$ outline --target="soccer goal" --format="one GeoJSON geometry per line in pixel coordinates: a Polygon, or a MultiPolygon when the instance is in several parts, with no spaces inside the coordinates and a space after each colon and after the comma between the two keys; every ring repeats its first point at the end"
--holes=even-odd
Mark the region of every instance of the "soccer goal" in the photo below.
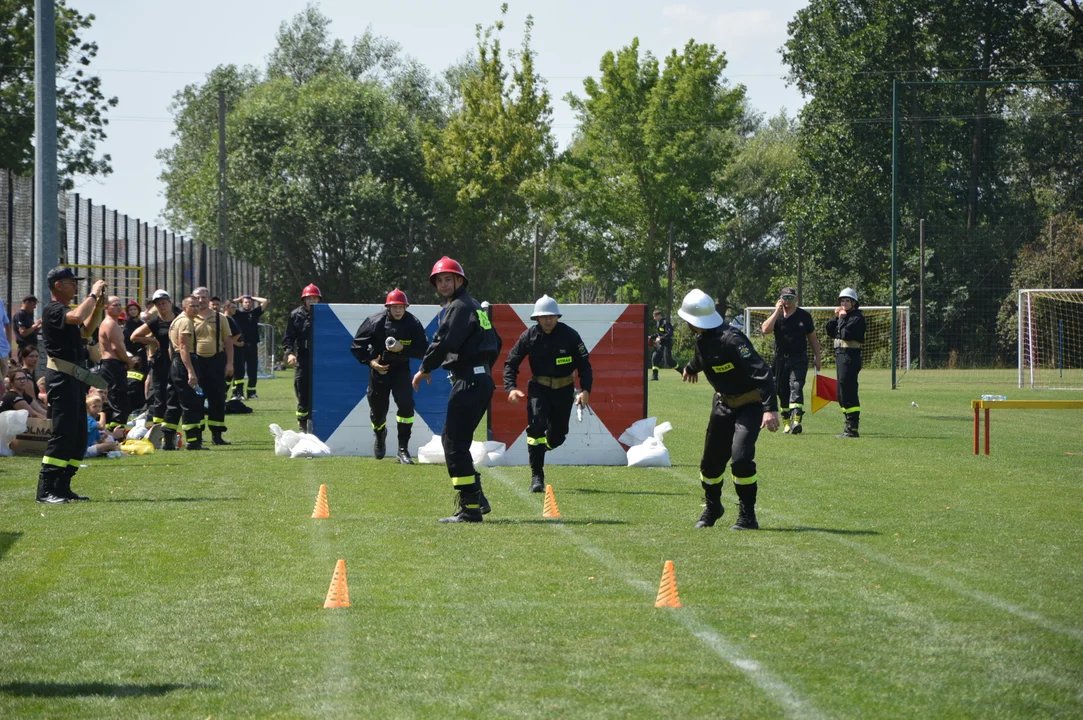
{"type": "MultiPolygon", "coordinates": [[[[891,369],[892,310],[891,306],[860,306],[866,321],[866,337],[862,352],[863,368],[891,369]]],[[[764,336],[760,329],[763,323],[774,310],[774,306],[764,307],[747,307],[744,314],[744,331],[761,354],[769,363],[773,362],[774,343],[770,336],[764,336]]],[[[831,339],[827,336],[825,328],[827,321],[834,316],[835,306],[803,307],[811,314],[822,351],[822,366],[834,367],[834,355],[831,339]]],[[[898,353],[897,368],[906,371],[910,366],[910,306],[897,306],[898,353]]],[[[810,346],[809,355],[811,361],[812,353],[810,346]]]]}
{"type": "Polygon", "coordinates": [[[1083,289],[1025,289],[1018,292],[1018,379],[1020,388],[1078,390],[1083,389],[1083,289]]]}

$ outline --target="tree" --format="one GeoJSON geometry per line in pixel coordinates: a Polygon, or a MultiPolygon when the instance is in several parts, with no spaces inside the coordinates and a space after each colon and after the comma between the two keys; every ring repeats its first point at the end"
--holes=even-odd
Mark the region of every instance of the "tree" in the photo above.
{"type": "MultiPolygon", "coordinates": [[[[104,114],[118,103],[117,98],[106,98],[102,91],[100,78],[88,74],[87,69],[99,50],[96,43],[83,41],[79,35],[92,25],[94,14],[84,16],[61,0],[56,1],[57,132],[58,172],[62,188],[71,188],[74,175],[106,175],[112,172],[109,155],[95,156],[96,145],[106,138],[105,129],[109,122],[104,114]]],[[[32,174],[34,167],[34,3],[29,0],[0,0],[0,144],[0,166],[25,175],[32,174]]]]}
{"type": "Polygon", "coordinates": [[[530,291],[533,238],[546,188],[546,172],[556,152],[552,136],[550,98],[534,68],[535,53],[530,47],[533,20],[528,15],[522,45],[513,59],[510,78],[502,57],[500,39],[495,35],[503,29],[503,20],[484,30],[477,25],[477,67],[462,67],[457,74],[461,82],[461,105],[438,134],[424,144],[426,167],[435,189],[437,202],[437,231],[448,254],[454,254],[474,277],[481,276],[486,298],[495,301],[527,298],[530,291]]]}

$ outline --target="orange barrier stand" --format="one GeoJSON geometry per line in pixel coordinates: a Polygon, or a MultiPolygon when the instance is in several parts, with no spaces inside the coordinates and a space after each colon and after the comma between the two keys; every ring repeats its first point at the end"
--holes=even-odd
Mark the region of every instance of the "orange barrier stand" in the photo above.
{"type": "Polygon", "coordinates": [[[990,410],[994,408],[1001,409],[1043,409],[1052,410],[1075,409],[1083,410],[1083,401],[1041,400],[972,400],[971,404],[974,414],[973,446],[975,455],[979,455],[979,437],[980,433],[979,418],[979,410],[984,410],[984,455],[990,455],[990,410]]]}

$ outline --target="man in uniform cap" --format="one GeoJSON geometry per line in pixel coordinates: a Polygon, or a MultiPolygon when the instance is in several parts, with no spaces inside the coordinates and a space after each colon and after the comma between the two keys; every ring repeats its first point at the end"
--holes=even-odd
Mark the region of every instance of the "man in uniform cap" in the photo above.
{"type": "Polygon", "coordinates": [[[808,357],[807,346],[811,344],[814,355],[814,366],[817,373],[821,367],[821,350],[811,314],[796,305],[797,290],[792,287],[783,287],[774,311],[760,326],[764,335],[774,334],[774,373],[778,389],[784,433],[800,434],[802,430],[802,420],[804,412],[803,391],[808,369],[808,357]]]}

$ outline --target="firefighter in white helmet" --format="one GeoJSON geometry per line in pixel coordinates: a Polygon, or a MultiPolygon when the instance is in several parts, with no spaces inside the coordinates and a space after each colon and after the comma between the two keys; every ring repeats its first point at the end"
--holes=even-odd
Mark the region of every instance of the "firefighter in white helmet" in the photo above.
{"type": "Polygon", "coordinates": [[[826,333],[833,341],[836,363],[837,381],[838,385],[837,398],[845,418],[844,431],[835,437],[842,438],[858,438],[859,434],[860,405],[858,395],[858,375],[862,367],[862,348],[866,333],[866,323],[859,306],[857,292],[852,288],[848,287],[840,291],[838,299],[839,305],[834,312],[834,316],[826,324],[826,333]]]}
{"type": "Polygon", "coordinates": [[[567,437],[573,402],[583,408],[589,405],[593,377],[588,351],[578,332],[558,320],[562,315],[556,300],[544,294],[536,303],[531,318],[537,324],[523,332],[511,350],[504,366],[504,386],[509,402],[516,403],[527,398],[527,440],[531,474],[530,492],[545,492],[544,462],[546,452],[561,446],[567,437]],[[525,393],[516,386],[520,364],[528,357],[532,376],[525,393]],[[581,392],[576,397],[574,373],[578,373],[581,392]]]}
{"type": "Polygon", "coordinates": [[[759,529],[755,511],[757,488],[755,443],[762,428],[775,432],[779,426],[775,380],[771,369],[744,334],[725,322],[716,310],[712,297],[697,289],[687,293],[677,314],[689,324],[696,337],[694,357],[681,373],[685,382],[697,382],[701,370],[715,391],[700,467],[701,484],[705,492],[706,506],[695,527],[711,527],[724,513],[721,496],[726,464],[730,464],[735,489],[739,502],[739,516],[732,530],[759,529]]]}
{"type": "Polygon", "coordinates": [[[396,415],[398,448],[397,459],[400,464],[414,464],[409,451],[409,442],[412,432],[415,407],[410,360],[423,358],[428,348],[428,338],[419,320],[407,310],[409,303],[405,293],[397,287],[386,296],[385,309],[366,319],[356,333],[350,350],[358,360],[371,368],[367,392],[374,435],[374,455],[376,459],[384,459],[386,451],[388,401],[393,394],[397,409],[396,415]]]}

